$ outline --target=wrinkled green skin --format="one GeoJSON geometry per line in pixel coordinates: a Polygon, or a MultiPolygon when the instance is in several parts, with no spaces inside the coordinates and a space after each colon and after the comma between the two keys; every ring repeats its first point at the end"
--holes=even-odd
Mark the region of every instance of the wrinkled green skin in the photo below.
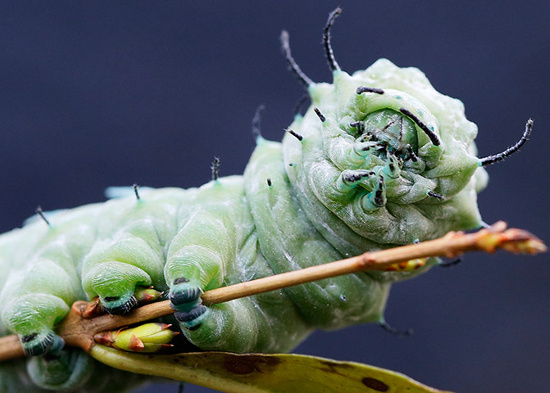
{"type": "Polygon", "coordinates": [[[438,237],[450,230],[469,229],[481,226],[475,195],[485,185],[486,175],[475,155],[476,126],[465,119],[462,102],[437,93],[418,69],[401,69],[382,59],[366,70],[352,75],[336,70],[333,84],[314,84],[308,88],[313,103],[304,116],[298,115],[290,128],[304,137],[302,141],[287,133],[282,143],[269,142],[258,136],[257,145],[243,176],[224,177],[196,189],[142,189],[140,201],[131,195],[48,215],[51,227],[39,220],[0,236],[1,334],[18,333],[28,354],[51,354],[29,358],[27,369],[37,386],[53,388],[79,388],[93,372],[91,362],[83,352],[69,352],[75,360],[66,362],[67,350],[61,350],[63,342],[54,332],[54,325],[64,318],[72,302],[98,296],[105,307],[115,313],[128,304],[138,284],[170,292],[184,336],[201,349],[243,352],[285,352],[291,350],[316,328],[328,330],[381,320],[391,282],[408,278],[426,270],[435,260],[415,272],[357,273],[206,307],[200,305],[199,292],[227,285],[336,260],[359,253],[438,237]],[[436,147],[412,120],[398,112],[404,106],[440,137],[442,144],[436,147]],[[359,85],[385,89],[384,95],[354,92],[359,85]],[[353,180],[347,175],[374,171],[372,175],[353,180]],[[374,133],[381,149],[363,147],[376,145],[366,133],[374,133]],[[364,121],[364,134],[349,123],[364,121]],[[417,160],[400,147],[409,143],[417,160]],[[323,123],[312,109],[317,107],[326,118],[323,123]],[[427,194],[429,190],[446,197],[443,201],[427,194]]]}

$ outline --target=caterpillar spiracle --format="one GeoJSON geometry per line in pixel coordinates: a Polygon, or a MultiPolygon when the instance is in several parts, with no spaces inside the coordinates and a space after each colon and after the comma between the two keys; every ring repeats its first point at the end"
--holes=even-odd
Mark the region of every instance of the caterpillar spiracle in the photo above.
{"type": "Polygon", "coordinates": [[[422,72],[415,68],[401,68],[382,58],[366,69],[349,74],[340,68],[330,46],[330,28],[339,11],[331,13],[324,32],[324,45],[333,75],[333,83],[316,83],[303,73],[292,57],[286,32],[281,38],[287,61],[305,87],[311,104],[304,115],[298,114],[281,142],[271,142],[256,134],[256,147],[242,176],[217,177],[197,189],[141,189],[137,199],[132,188],[111,190],[119,196],[108,201],[59,212],[46,213],[47,223],[37,219],[0,236],[1,335],[17,333],[29,359],[0,365],[0,390],[10,392],[22,388],[39,393],[45,389],[64,389],[70,391],[123,391],[140,378],[105,369],[80,351],[63,348],[63,341],[55,332],[55,324],[62,320],[75,300],[98,297],[104,308],[112,313],[124,313],[136,306],[135,289],[146,285],[167,292],[176,310],[175,316],[187,340],[203,350],[274,353],[290,351],[316,329],[333,330],[360,323],[382,322],[391,283],[419,275],[439,262],[435,258],[414,269],[396,267],[395,271],[352,274],[207,307],[200,303],[201,291],[332,261],[365,252],[439,237],[451,230],[473,229],[483,225],[476,201],[477,193],[485,187],[488,178],[484,167],[516,151],[525,142],[533,123],[528,121],[522,140],[505,152],[483,158],[476,157],[476,125],[466,119],[462,102],[437,92],[422,72]]]}

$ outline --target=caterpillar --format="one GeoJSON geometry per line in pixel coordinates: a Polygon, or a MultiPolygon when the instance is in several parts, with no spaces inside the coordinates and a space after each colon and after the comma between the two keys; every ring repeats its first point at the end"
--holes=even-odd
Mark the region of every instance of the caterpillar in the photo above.
{"type": "MultiPolygon", "coordinates": [[[[151,285],[168,292],[177,310],[176,316],[187,339],[202,349],[275,352],[291,350],[315,328],[336,329],[352,324],[383,321],[383,312],[391,283],[418,275],[438,262],[433,259],[417,270],[351,275],[207,308],[199,303],[200,291],[337,259],[363,252],[437,237],[451,230],[475,228],[483,224],[476,204],[476,195],[486,184],[484,167],[516,151],[525,141],[533,123],[528,123],[523,137],[510,151],[479,159],[475,154],[476,125],[466,120],[461,102],[437,93],[418,69],[398,68],[387,60],[380,60],[367,69],[350,75],[340,69],[330,47],[330,27],[339,11],[332,13],[324,32],[325,49],[335,78],[332,84],[315,83],[294,63],[285,33],[282,38],[287,60],[300,81],[306,86],[312,104],[303,116],[298,114],[281,143],[270,142],[257,135],[257,145],[243,176],[218,177],[215,169],[213,181],[197,189],[141,189],[136,199],[131,188],[126,191],[129,196],[97,204],[45,215],[48,222],[35,221],[0,237],[0,266],[5,273],[1,280],[2,334],[18,333],[30,358],[26,370],[38,388],[100,389],[90,382],[94,372],[105,372],[81,353],[67,350],[53,329],[74,300],[98,296],[106,309],[114,313],[124,312],[135,306],[134,288],[151,285]]],[[[17,372],[23,386],[27,377],[17,372]]]]}

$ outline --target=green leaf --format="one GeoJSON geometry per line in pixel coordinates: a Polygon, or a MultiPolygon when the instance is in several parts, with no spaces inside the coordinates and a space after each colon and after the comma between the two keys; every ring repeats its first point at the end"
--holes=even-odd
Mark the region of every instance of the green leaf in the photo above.
{"type": "Polygon", "coordinates": [[[290,354],[267,355],[263,354],[237,354],[221,352],[205,352],[170,355],[152,355],[128,353],[96,344],[89,352],[95,359],[112,367],[135,373],[158,376],[191,383],[230,393],[289,393],[298,391],[302,393],[375,393],[380,392],[397,393],[401,392],[414,393],[446,393],[426,386],[400,373],[358,363],[337,361],[318,357],[290,354]]]}

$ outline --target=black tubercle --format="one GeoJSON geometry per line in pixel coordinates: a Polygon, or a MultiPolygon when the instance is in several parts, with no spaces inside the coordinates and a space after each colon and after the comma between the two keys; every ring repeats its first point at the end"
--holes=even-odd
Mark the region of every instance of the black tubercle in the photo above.
{"type": "Polygon", "coordinates": [[[272,180],[269,178],[267,178],[267,181],[266,179],[268,187],[271,187],[272,185],[272,180]]]}
{"type": "Polygon", "coordinates": [[[416,123],[418,127],[422,129],[424,132],[429,138],[433,145],[438,146],[442,143],[441,142],[438,136],[431,130],[417,117],[412,113],[406,109],[404,108],[400,108],[400,112],[407,116],[416,123]]]}
{"type": "Polygon", "coordinates": [[[286,131],[300,141],[304,140],[302,135],[297,133],[293,130],[290,129],[286,131]]]}
{"type": "Polygon", "coordinates": [[[283,30],[280,37],[283,52],[288,63],[292,71],[299,81],[307,88],[314,83],[300,68],[292,56],[292,55],[289,43],[289,35],[287,31],[283,30]]]}
{"type": "Polygon", "coordinates": [[[46,218],[44,213],[40,205],[38,205],[35,211],[48,226],[51,226],[51,224],[47,218],[46,218]]]}
{"type": "Polygon", "coordinates": [[[321,112],[318,108],[314,108],[314,110],[317,115],[321,121],[321,122],[325,122],[326,120],[326,118],[321,112]]]}
{"type": "Polygon", "coordinates": [[[527,141],[531,133],[534,121],[532,119],[528,119],[527,123],[526,123],[524,132],[522,136],[518,142],[504,151],[500,153],[493,155],[488,156],[480,159],[481,166],[487,166],[503,160],[512,154],[518,151],[527,141]]]}
{"type": "Polygon", "coordinates": [[[217,181],[219,176],[219,172],[220,160],[218,157],[214,157],[214,160],[211,167],[212,173],[212,180],[217,181]]]}
{"type": "Polygon", "coordinates": [[[140,197],[138,189],[139,189],[139,185],[135,183],[131,186],[133,187],[136,198],[139,202],[140,198],[140,197]]]}
{"type": "Polygon", "coordinates": [[[331,46],[331,42],[330,30],[333,24],[335,19],[339,16],[342,11],[341,8],[337,8],[329,14],[329,17],[323,31],[323,43],[325,51],[326,56],[329,64],[330,69],[333,71],[340,71],[341,69],[336,60],[331,46]]]}
{"type": "Polygon", "coordinates": [[[356,94],[361,95],[359,94],[366,93],[373,93],[381,95],[384,94],[384,90],[378,88],[374,88],[363,86],[359,86],[356,90],[356,94]]]}

